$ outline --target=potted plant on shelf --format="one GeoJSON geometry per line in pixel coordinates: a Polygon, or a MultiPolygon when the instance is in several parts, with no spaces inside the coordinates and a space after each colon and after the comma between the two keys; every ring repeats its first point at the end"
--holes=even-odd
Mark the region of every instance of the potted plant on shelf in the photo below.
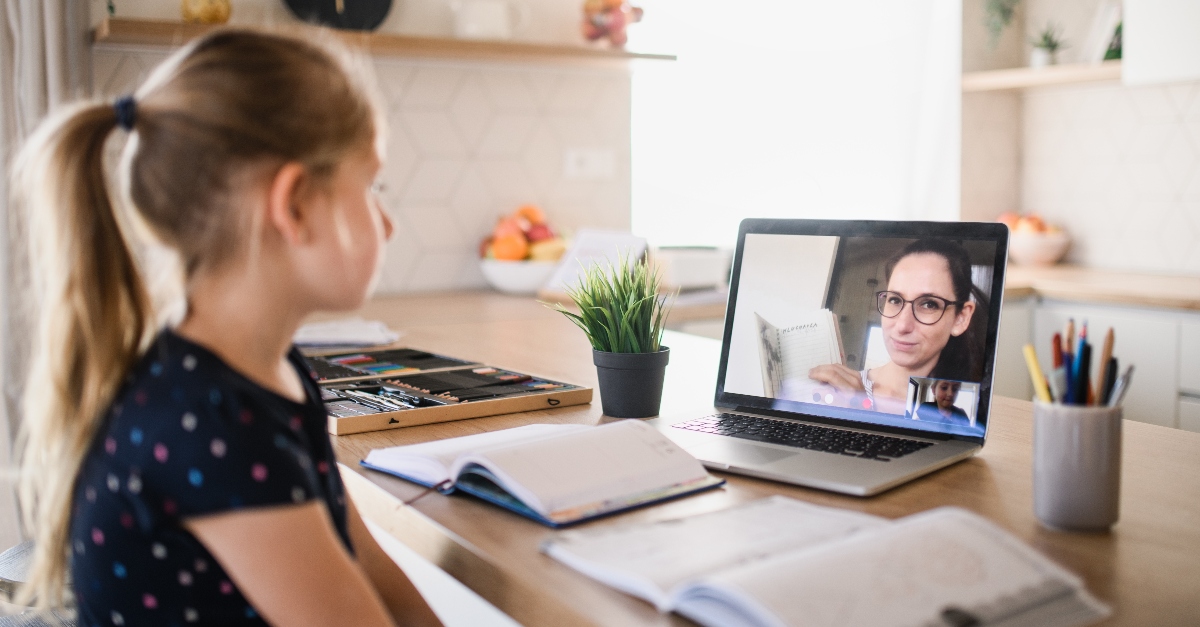
{"type": "Polygon", "coordinates": [[[1030,42],[1033,46],[1030,56],[1030,68],[1040,68],[1057,63],[1057,53],[1059,49],[1065,47],[1066,43],[1061,38],[1054,24],[1048,24],[1036,38],[1031,38],[1030,42]]]}
{"type": "Polygon", "coordinates": [[[596,365],[603,411],[608,417],[641,418],[658,415],[666,367],[669,360],[669,348],[660,344],[669,307],[666,297],[659,294],[659,274],[649,268],[645,260],[633,262],[622,256],[616,266],[595,264],[584,269],[578,284],[565,291],[578,309],[578,313],[569,310],[560,303],[550,306],[566,316],[586,334],[593,348],[593,360],[596,365]]]}

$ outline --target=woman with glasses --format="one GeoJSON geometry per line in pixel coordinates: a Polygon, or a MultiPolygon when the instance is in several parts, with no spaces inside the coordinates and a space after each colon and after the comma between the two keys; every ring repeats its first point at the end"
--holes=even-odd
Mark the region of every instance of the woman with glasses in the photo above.
{"type": "Polygon", "coordinates": [[[924,377],[962,381],[979,381],[982,377],[982,325],[984,316],[974,316],[978,307],[987,312],[987,297],[972,281],[969,255],[963,247],[951,241],[938,239],[916,240],[900,251],[885,267],[887,287],[876,294],[876,306],[880,314],[884,343],[890,360],[881,366],[860,372],[838,364],[818,366],[809,373],[810,378],[831,385],[840,395],[863,399],[861,407],[892,413],[903,413],[909,377],[924,377]]]}

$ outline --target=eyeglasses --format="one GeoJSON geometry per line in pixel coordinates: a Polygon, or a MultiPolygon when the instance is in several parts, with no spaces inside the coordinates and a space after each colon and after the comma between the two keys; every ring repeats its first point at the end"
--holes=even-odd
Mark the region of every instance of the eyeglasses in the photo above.
{"type": "Polygon", "coordinates": [[[884,317],[893,318],[901,314],[906,304],[911,304],[914,317],[919,322],[926,325],[933,325],[940,321],[949,307],[962,305],[961,301],[950,301],[940,297],[929,295],[923,295],[911,300],[904,299],[901,294],[891,291],[881,291],[876,293],[878,311],[884,317]]]}

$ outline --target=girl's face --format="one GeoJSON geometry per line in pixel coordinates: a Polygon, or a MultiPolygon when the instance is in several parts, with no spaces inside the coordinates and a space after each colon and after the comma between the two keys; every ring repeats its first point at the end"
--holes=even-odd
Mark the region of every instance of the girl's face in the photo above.
{"type": "Polygon", "coordinates": [[[943,380],[938,382],[934,390],[934,394],[937,406],[941,409],[948,410],[953,406],[960,388],[961,383],[943,380]]]}
{"type": "MultiPolygon", "coordinates": [[[[882,327],[886,348],[893,362],[921,376],[926,375],[935,367],[940,354],[950,337],[962,334],[968,327],[974,308],[974,302],[967,302],[960,306],[950,306],[939,321],[931,325],[922,324],[915,317],[909,302],[895,318],[882,317],[882,327]]],[[[927,295],[939,297],[951,302],[956,301],[948,263],[942,256],[931,253],[919,253],[905,256],[895,265],[886,290],[899,293],[906,301],[927,295]]]]}
{"type": "Polygon", "coordinates": [[[373,148],[354,153],[339,165],[328,183],[328,203],[320,218],[316,236],[321,239],[321,262],[313,269],[320,277],[321,308],[334,310],[355,308],[363,303],[372,290],[382,264],[384,247],[393,232],[392,222],[381,204],[376,184],[382,164],[378,151],[373,148]]]}

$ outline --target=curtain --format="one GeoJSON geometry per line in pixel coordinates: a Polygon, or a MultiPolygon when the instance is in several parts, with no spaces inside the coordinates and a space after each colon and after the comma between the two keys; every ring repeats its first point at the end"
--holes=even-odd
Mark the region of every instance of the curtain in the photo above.
{"type": "Polygon", "coordinates": [[[20,540],[12,478],[12,441],[20,420],[19,405],[33,325],[26,250],[25,221],[10,205],[8,174],[12,159],[22,142],[51,109],[90,93],[89,4],[87,0],[0,0],[0,172],[0,210],[5,218],[0,221],[0,393],[0,468],[7,469],[0,484],[0,551],[20,540]]]}

